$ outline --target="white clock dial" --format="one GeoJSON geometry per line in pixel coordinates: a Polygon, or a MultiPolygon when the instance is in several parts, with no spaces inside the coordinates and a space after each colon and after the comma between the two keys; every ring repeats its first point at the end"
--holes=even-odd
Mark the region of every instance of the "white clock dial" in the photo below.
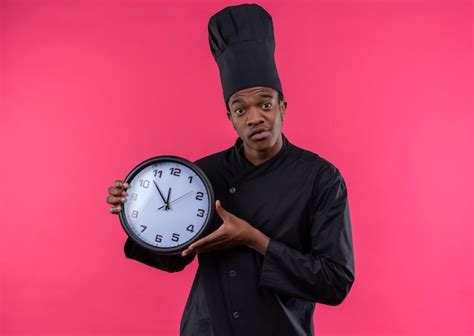
{"type": "Polygon", "coordinates": [[[189,164],[173,161],[159,161],[142,167],[129,182],[128,195],[124,207],[123,216],[131,233],[142,242],[154,247],[162,249],[175,249],[188,243],[199,235],[209,220],[211,207],[212,197],[209,193],[205,183],[196,171],[190,168],[189,164]]]}

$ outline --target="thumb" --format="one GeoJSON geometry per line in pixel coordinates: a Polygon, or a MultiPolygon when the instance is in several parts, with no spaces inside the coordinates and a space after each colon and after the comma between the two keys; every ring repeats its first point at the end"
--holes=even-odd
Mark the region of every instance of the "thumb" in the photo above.
{"type": "Polygon", "coordinates": [[[217,200],[215,203],[216,207],[216,211],[220,217],[224,220],[228,217],[230,213],[222,207],[220,200],[217,200]]]}

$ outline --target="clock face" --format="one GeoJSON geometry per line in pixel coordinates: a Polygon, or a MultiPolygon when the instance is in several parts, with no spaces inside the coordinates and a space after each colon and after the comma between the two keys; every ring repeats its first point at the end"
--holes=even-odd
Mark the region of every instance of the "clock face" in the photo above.
{"type": "Polygon", "coordinates": [[[147,160],[136,167],[124,180],[129,183],[126,200],[120,218],[124,228],[131,238],[144,247],[163,253],[179,252],[198,239],[212,218],[214,197],[210,183],[204,173],[194,164],[182,158],[169,156],[162,156],[147,160]]]}

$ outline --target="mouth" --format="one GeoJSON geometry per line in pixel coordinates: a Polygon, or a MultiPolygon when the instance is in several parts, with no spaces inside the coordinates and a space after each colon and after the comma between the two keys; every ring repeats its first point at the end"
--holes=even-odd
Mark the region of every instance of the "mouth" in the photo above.
{"type": "Polygon", "coordinates": [[[270,135],[270,130],[269,130],[265,128],[258,128],[254,130],[249,134],[248,138],[255,141],[259,141],[262,140],[266,138],[270,135]]]}

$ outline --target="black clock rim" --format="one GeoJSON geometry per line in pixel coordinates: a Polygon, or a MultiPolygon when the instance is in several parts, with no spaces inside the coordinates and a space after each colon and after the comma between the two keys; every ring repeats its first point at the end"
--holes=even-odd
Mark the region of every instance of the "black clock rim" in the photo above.
{"type": "Polygon", "coordinates": [[[170,161],[182,164],[194,171],[202,180],[209,196],[208,215],[204,224],[197,234],[189,241],[177,247],[166,248],[162,248],[151,245],[144,242],[140,239],[137,236],[130,228],[124,212],[125,210],[123,206],[122,209],[119,213],[119,219],[124,230],[127,234],[134,242],[148,250],[150,250],[164,255],[171,254],[185,250],[190,245],[197,240],[201,238],[202,233],[207,230],[214,216],[214,205],[215,201],[213,189],[209,179],[202,169],[198,167],[195,163],[182,157],[170,155],[163,155],[161,156],[156,156],[148,159],[140,163],[131,170],[124,180],[124,182],[130,183],[133,178],[141,171],[145,168],[153,164],[164,161],[170,161]]]}

